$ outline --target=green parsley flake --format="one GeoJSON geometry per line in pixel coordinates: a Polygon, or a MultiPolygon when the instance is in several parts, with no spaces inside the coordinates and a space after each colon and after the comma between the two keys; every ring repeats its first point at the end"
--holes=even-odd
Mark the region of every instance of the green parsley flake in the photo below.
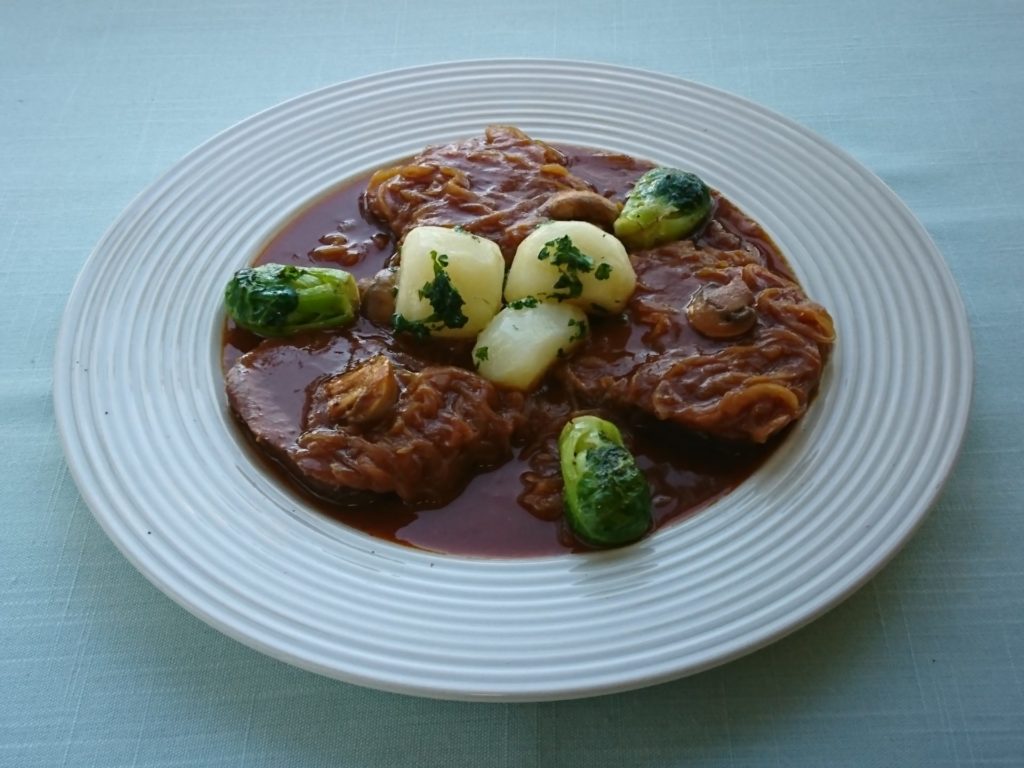
{"type": "Polygon", "coordinates": [[[587,325],[586,321],[571,319],[568,322],[568,326],[571,328],[575,327],[575,330],[570,338],[570,343],[584,338],[587,332],[587,325]]]}
{"type": "Polygon", "coordinates": [[[409,321],[401,313],[395,313],[392,317],[392,323],[394,330],[398,333],[409,333],[418,338],[422,339],[429,335],[429,330],[423,322],[419,321],[409,321]]]}
{"type": "Polygon", "coordinates": [[[533,308],[539,305],[539,300],[535,297],[529,296],[527,297],[510,302],[508,306],[513,309],[522,309],[533,308]]]}
{"type": "Polygon", "coordinates": [[[569,235],[564,236],[547,242],[538,254],[538,259],[544,261],[550,259],[552,264],[559,269],[560,276],[554,285],[555,291],[551,296],[560,300],[576,298],[582,294],[583,285],[579,275],[594,271],[594,262],[590,257],[580,251],[573,243],[569,235]]]}
{"type": "Polygon", "coordinates": [[[454,286],[445,268],[448,264],[448,256],[431,250],[430,257],[433,264],[434,280],[426,283],[418,292],[419,297],[426,300],[430,303],[433,313],[422,321],[427,326],[441,326],[449,328],[461,328],[468,322],[468,318],[462,311],[465,303],[458,291],[454,286]]]}

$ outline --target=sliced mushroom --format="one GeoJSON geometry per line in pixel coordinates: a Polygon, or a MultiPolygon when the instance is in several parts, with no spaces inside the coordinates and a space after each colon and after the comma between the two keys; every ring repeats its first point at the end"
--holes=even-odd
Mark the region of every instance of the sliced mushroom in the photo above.
{"type": "Polygon", "coordinates": [[[715,339],[730,338],[744,334],[753,327],[757,319],[757,315],[754,305],[754,295],[741,279],[737,278],[724,285],[704,285],[693,294],[686,308],[686,312],[691,325],[704,336],[715,339]]]}
{"type": "Polygon", "coordinates": [[[378,355],[354,369],[331,378],[323,386],[327,399],[326,408],[329,419],[336,424],[368,424],[380,420],[391,412],[399,397],[399,386],[392,362],[384,355],[378,355]]]}
{"type": "Polygon", "coordinates": [[[541,214],[555,220],[574,221],[585,221],[609,230],[619,214],[621,206],[597,193],[584,190],[565,190],[554,195],[538,209],[541,214]]]}
{"type": "Polygon", "coordinates": [[[392,317],[395,311],[395,301],[397,286],[397,269],[388,268],[381,270],[368,280],[360,281],[360,299],[362,312],[368,319],[378,325],[385,326],[390,326],[392,317]]]}

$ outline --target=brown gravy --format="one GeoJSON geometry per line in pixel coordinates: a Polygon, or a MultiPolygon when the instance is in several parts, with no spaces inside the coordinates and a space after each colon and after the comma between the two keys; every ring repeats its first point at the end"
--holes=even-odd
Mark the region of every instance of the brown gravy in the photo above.
{"type": "MultiPolygon", "coordinates": [[[[567,532],[561,519],[541,519],[520,506],[515,499],[523,491],[520,476],[529,469],[524,451],[502,466],[477,475],[457,498],[440,508],[415,508],[391,496],[377,496],[352,508],[318,498],[254,446],[254,453],[287,483],[303,495],[325,515],[379,538],[429,550],[487,556],[539,556],[586,549],[567,532]]],[[[689,435],[677,428],[637,421],[629,426],[634,434],[636,459],[651,481],[655,528],[693,513],[731,490],[757,469],[782,438],[776,438],[764,445],[734,445],[689,435]]],[[[304,266],[333,266],[346,269],[359,278],[369,278],[385,265],[396,249],[392,234],[366,214],[360,200],[369,174],[349,181],[297,213],[265,246],[253,263],[288,263],[304,266]],[[346,254],[323,254],[334,233],[343,233],[348,248],[346,254]]],[[[307,386],[330,370],[330,333],[318,333],[290,340],[289,371],[273,379],[281,397],[293,399],[297,410],[304,407],[307,386]]],[[[623,199],[637,175],[635,166],[624,165],[622,156],[580,147],[560,146],[573,173],[592,183],[598,191],[623,199]]],[[[718,196],[712,224],[697,241],[736,236],[759,250],[772,271],[792,276],[784,258],[765,232],[726,200],[718,196]]],[[[226,372],[240,355],[255,347],[262,340],[228,323],[225,327],[222,362],[226,372]]],[[[452,361],[466,365],[469,357],[461,350],[452,361]]]]}

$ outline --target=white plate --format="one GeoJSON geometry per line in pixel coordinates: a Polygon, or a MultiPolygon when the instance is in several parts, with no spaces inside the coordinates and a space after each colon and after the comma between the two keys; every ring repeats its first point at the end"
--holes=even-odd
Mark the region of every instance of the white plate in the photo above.
{"type": "Polygon", "coordinates": [[[64,317],[55,364],[55,406],[69,466],[96,519],[129,560],[161,590],[217,629],[269,655],[346,681],[419,695],[478,700],[535,700],[577,697],[638,687],[696,672],[758,648],[816,617],[858,588],[894,554],[919,524],[951,469],[965,428],[972,382],[972,357],[965,313],[950,274],[924,230],[890,190],[850,158],[799,126],[740,98],[672,77],[598,64],[522,60],[440,64],[367,77],[299,97],[234,126],[194,151],[130,205],[96,247],[77,282],[64,317]],[[476,134],[491,122],[510,122],[543,139],[610,148],[694,169],[764,225],[787,255],[809,293],[832,312],[840,336],[818,399],[779,451],[756,474],[713,507],[632,547],[610,553],[514,560],[439,556],[385,543],[320,517],[254,463],[228,414],[218,362],[222,285],[299,206],[340,181],[436,143],[476,134]]]}

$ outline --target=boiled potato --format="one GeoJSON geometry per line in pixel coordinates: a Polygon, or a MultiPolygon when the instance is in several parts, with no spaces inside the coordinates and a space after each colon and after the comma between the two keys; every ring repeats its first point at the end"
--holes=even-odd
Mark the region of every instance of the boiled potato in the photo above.
{"type": "Polygon", "coordinates": [[[480,334],[473,351],[473,359],[480,374],[493,382],[517,389],[530,390],[538,384],[548,369],[559,357],[568,353],[587,333],[586,313],[573,304],[529,298],[514,303],[500,311],[480,334]]]}
{"type": "Polygon", "coordinates": [[[520,243],[508,274],[504,297],[510,302],[529,296],[545,299],[553,298],[580,306],[586,311],[599,310],[614,313],[622,311],[635,288],[636,276],[625,248],[618,239],[590,223],[579,221],[551,221],[539,226],[520,243]]]}
{"type": "Polygon", "coordinates": [[[410,230],[402,243],[395,301],[396,327],[401,330],[426,331],[433,335],[452,338],[472,338],[483,329],[500,308],[505,265],[500,249],[493,241],[463,231],[434,226],[422,226],[410,230]]]}

